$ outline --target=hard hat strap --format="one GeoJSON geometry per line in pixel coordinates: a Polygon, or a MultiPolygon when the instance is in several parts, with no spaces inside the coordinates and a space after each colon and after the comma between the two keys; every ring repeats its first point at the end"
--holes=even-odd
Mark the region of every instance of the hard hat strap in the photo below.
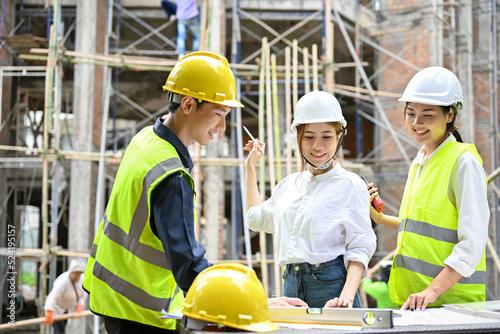
{"type": "Polygon", "coordinates": [[[341,127],[342,135],[337,145],[337,146],[334,156],[335,158],[335,156],[339,150],[342,145],[345,136],[347,131],[346,130],[344,126],[340,125],[341,127]]]}

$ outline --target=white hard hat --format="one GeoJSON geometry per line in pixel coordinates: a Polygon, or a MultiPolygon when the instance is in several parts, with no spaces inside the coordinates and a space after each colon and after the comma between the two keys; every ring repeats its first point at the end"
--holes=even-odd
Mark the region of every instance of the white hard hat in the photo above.
{"type": "Polygon", "coordinates": [[[463,109],[463,95],[461,85],[455,74],[446,68],[436,66],[434,67],[428,67],[415,74],[408,84],[402,96],[398,101],[409,102],[440,106],[456,106],[457,109],[463,109]]]}
{"type": "Polygon", "coordinates": [[[392,260],[383,260],[385,261],[381,261],[380,264],[382,268],[384,268],[388,266],[392,266],[393,262],[392,260]]]}
{"type": "Polygon", "coordinates": [[[299,99],[295,108],[295,116],[291,126],[292,132],[296,133],[299,125],[304,124],[328,122],[339,122],[345,130],[347,123],[342,114],[341,106],[334,96],[325,92],[316,90],[306,94],[299,99]]]}
{"type": "Polygon", "coordinates": [[[86,264],[77,260],[73,259],[75,260],[71,260],[70,265],[68,270],[70,273],[75,272],[85,272],[86,266],[86,264]]]}

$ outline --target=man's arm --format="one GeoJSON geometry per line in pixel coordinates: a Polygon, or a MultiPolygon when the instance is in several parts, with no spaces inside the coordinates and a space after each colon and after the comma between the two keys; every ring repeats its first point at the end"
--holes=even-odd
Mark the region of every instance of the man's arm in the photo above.
{"type": "Polygon", "coordinates": [[[175,279],[178,285],[183,291],[187,292],[195,278],[201,271],[210,266],[209,262],[204,257],[205,251],[204,247],[196,240],[194,229],[194,214],[193,193],[189,181],[179,174],[175,174],[158,184],[152,195],[152,211],[151,226],[154,232],[161,241],[175,279]]]}

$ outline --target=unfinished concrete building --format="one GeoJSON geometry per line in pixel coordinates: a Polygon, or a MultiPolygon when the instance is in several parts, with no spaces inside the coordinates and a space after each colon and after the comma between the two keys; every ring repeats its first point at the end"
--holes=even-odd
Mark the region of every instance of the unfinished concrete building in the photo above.
{"type": "MultiPolygon", "coordinates": [[[[499,161],[497,2],[485,0],[418,0],[405,2],[386,0],[272,0],[197,0],[201,10],[201,49],[217,52],[227,57],[236,76],[240,99],[246,108],[231,111],[231,122],[223,136],[206,147],[190,147],[196,166],[193,174],[198,192],[198,237],[207,250],[207,258],[212,262],[229,261],[250,264],[257,272],[269,295],[281,295],[280,269],[274,266],[273,236],[251,232],[244,225],[244,196],[242,191],[243,155],[242,146],[249,138],[242,130],[242,124],[271,147],[260,186],[268,196],[277,182],[284,176],[297,169],[295,140],[288,130],[295,102],[307,91],[318,89],[333,93],[341,102],[348,124],[348,134],[343,147],[343,163],[348,169],[365,176],[377,185],[389,214],[397,215],[408,168],[419,147],[404,130],[402,103],[397,101],[408,81],[420,69],[434,64],[447,67],[457,74],[464,88],[465,107],[459,118],[460,131],[465,142],[474,142],[484,161],[485,173],[492,178],[488,188],[491,214],[489,239],[487,299],[499,299],[497,256],[495,249],[500,246],[498,173],[499,161]]],[[[39,316],[43,314],[43,299],[57,274],[66,268],[68,257],[87,257],[122,155],[134,134],[167,112],[167,99],[161,88],[177,58],[175,23],[168,20],[158,0],[2,0],[0,51],[0,241],[2,252],[2,306],[6,305],[6,257],[13,252],[8,240],[15,230],[18,306],[39,316]]],[[[374,263],[388,254],[396,247],[396,232],[382,226],[374,226],[379,241],[374,263]]]]}

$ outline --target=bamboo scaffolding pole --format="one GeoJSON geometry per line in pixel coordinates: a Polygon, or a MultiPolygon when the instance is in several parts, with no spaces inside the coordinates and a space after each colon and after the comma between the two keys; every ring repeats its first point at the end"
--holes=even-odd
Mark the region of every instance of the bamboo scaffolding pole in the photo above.
{"type": "MultiPolygon", "coordinates": [[[[274,141],[275,145],[276,165],[276,173],[277,177],[276,182],[280,182],[282,179],[281,148],[280,125],[280,113],[278,99],[278,90],[276,68],[276,55],[272,53],[271,57],[272,91],[272,98],[273,106],[272,110],[273,116],[274,141]]],[[[274,267],[275,295],[277,296],[281,296],[281,271],[279,266],[275,263],[274,267]]],[[[273,241],[273,251],[274,257],[276,260],[279,256],[277,239],[278,238],[274,237],[273,241]]]]}
{"type": "MultiPolygon", "coordinates": [[[[261,56],[259,82],[259,99],[258,122],[258,133],[260,138],[265,138],[265,112],[266,108],[265,91],[265,77],[267,66],[267,37],[262,38],[261,56]]],[[[269,292],[269,278],[267,265],[268,261],[267,256],[267,249],[266,232],[260,231],[259,234],[259,245],[261,256],[260,261],[262,277],[262,282],[266,292],[269,292]]],[[[266,183],[265,162],[266,156],[264,155],[259,161],[259,192],[263,201],[266,191],[266,183]]]]}
{"type": "MultiPolygon", "coordinates": [[[[94,59],[97,54],[88,54],[79,52],[80,55],[71,57],[66,55],[58,57],[61,62],[78,63],[123,68],[138,71],[170,71],[173,67],[175,63],[171,59],[155,58],[160,60],[157,62],[153,62],[150,64],[139,61],[128,62],[126,58],[114,56],[104,56],[107,58],[101,59],[94,59]],[[170,61],[169,64],[161,65],[162,60],[165,61],[170,61]]],[[[229,64],[235,75],[244,75],[259,76],[259,65],[229,63],[229,64]]],[[[357,65],[352,62],[348,62],[344,63],[339,63],[323,64],[324,67],[328,67],[337,70],[341,68],[355,67],[357,65]]],[[[18,57],[28,60],[47,61],[48,57],[38,55],[22,54],[18,57]]],[[[284,65],[277,65],[277,72],[283,72],[285,71],[284,65]]],[[[362,62],[362,66],[368,66],[369,62],[362,62]]],[[[298,69],[303,71],[303,65],[299,65],[298,69]]],[[[14,76],[12,75],[2,74],[5,76],[14,76]]],[[[39,49],[43,51],[47,49],[39,49]]],[[[74,53],[69,51],[67,52],[74,53]]]]}
{"type": "Polygon", "coordinates": [[[307,47],[304,47],[303,50],[303,55],[304,75],[304,93],[306,94],[310,92],[310,81],[309,62],[309,52],[307,47]]]}
{"type": "MultiPolygon", "coordinates": [[[[84,252],[80,251],[78,252],[66,250],[62,249],[59,245],[48,249],[49,254],[60,256],[75,257],[84,258],[88,258],[90,252],[84,252]]],[[[23,257],[42,257],[47,255],[47,251],[43,249],[21,248],[16,248],[16,256],[23,257]]],[[[9,248],[2,247],[0,250],[0,255],[8,255],[9,248]]]]}
{"type": "Polygon", "coordinates": [[[49,160],[59,159],[57,158],[67,159],[85,160],[98,161],[102,157],[106,160],[110,162],[114,162],[119,163],[122,157],[120,153],[114,153],[112,154],[106,153],[102,155],[97,152],[90,152],[68,151],[51,148],[52,149],[45,149],[31,148],[18,146],[0,145],[0,150],[34,153],[38,155],[44,155],[49,158],[49,160]]]}
{"type": "MultiPolygon", "coordinates": [[[[49,129],[52,125],[52,115],[54,111],[54,100],[55,74],[58,60],[57,55],[59,46],[58,41],[58,37],[60,25],[60,0],[53,1],[53,23],[50,28],[50,39],[48,57],[46,65],[45,92],[43,124],[43,144],[44,152],[42,155],[42,202],[41,206],[42,220],[42,249],[48,254],[50,245],[49,242],[49,183],[49,158],[45,151],[49,148],[50,144],[49,139],[49,129]]],[[[42,256],[41,261],[41,272],[39,278],[40,283],[39,300],[42,306],[45,302],[47,287],[47,265],[50,259],[50,256],[42,256]]],[[[40,328],[42,334],[44,331],[44,327],[40,328]]]]}
{"type": "MultiPolygon", "coordinates": [[[[267,149],[269,160],[268,166],[269,174],[269,180],[271,192],[272,193],[276,184],[275,163],[275,141],[273,131],[273,122],[272,91],[271,68],[271,63],[270,48],[269,43],[266,47],[266,122],[268,150],[267,149]]],[[[277,235],[273,234],[273,257],[277,263],[278,256],[277,251],[277,243],[276,236],[277,235]]],[[[275,286],[275,295],[279,296],[281,291],[281,286],[275,286]]],[[[276,269],[276,264],[274,265],[275,269],[276,269]]]]}
{"type": "Polygon", "coordinates": [[[272,53],[271,58],[272,94],[272,103],[273,125],[273,129],[275,149],[276,167],[276,183],[280,182],[282,178],[281,153],[280,123],[279,107],[278,98],[278,90],[276,68],[276,55],[272,53]]]}
{"type": "Polygon", "coordinates": [[[208,35],[207,31],[208,13],[208,4],[209,0],[203,0],[202,8],[202,12],[200,30],[201,30],[200,35],[200,50],[207,50],[208,48],[208,35]]]}
{"type": "MultiPolygon", "coordinates": [[[[230,158],[208,157],[193,157],[193,163],[198,163],[202,166],[236,167],[246,159],[240,158],[230,158]]],[[[49,160],[61,159],[74,160],[88,160],[98,162],[100,157],[98,153],[93,154],[90,152],[69,152],[59,151],[58,154],[46,154],[49,160]]],[[[122,156],[118,154],[116,155],[103,156],[106,163],[113,164],[118,164],[121,162],[122,156]]],[[[363,164],[348,162],[344,162],[345,166],[351,168],[362,168],[363,164]]],[[[281,164],[286,164],[286,157],[282,157],[279,162],[281,164]]],[[[28,161],[22,157],[18,160],[24,163],[28,161]]],[[[11,158],[6,160],[12,163],[17,158],[11,158]]],[[[278,164],[278,160],[274,158],[273,165],[274,166],[278,164]]],[[[42,162],[39,158],[33,162],[40,163],[42,162]]],[[[24,149],[21,151],[31,151],[28,149],[24,149]]],[[[0,161],[0,167],[2,165],[0,161]]]]}
{"type": "MultiPolygon", "coordinates": [[[[295,110],[295,106],[298,100],[298,41],[294,38],[292,49],[292,96],[293,110],[295,110]]],[[[296,158],[297,171],[300,171],[301,168],[302,158],[298,148],[298,142],[296,146],[296,150],[295,154],[296,158]]],[[[295,140],[297,138],[295,135],[295,140]]]]}
{"type": "MultiPolygon", "coordinates": [[[[129,65],[142,66],[149,65],[160,66],[173,67],[177,61],[176,59],[164,58],[139,57],[137,56],[110,55],[95,53],[87,53],[78,51],[74,51],[64,50],[59,49],[57,53],[58,57],[69,57],[86,59],[90,59],[98,61],[111,62],[118,64],[129,65]]],[[[37,48],[30,49],[30,53],[39,54],[45,54],[49,53],[49,49],[37,48]]]]}
{"type": "MultiPolygon", "coordinates": [[[[340,84],[336,83],[338,84],[335,84],[336,89],[343,89],[349,91],[366,94],[366,95],[370,96],[370,92],[368,89],[359,87],[340,84]]],[[[398,98],[402,97],[400,93],[394,93],[374,90],[373,92],[375,96],[387,97],[392,98],[398,98]]],[[[370,101],[371,100],[373,98],[369,97],[370,101]]]]}
{"type": "Polygon", "coordinates": [[[500,167],[499,167],[493,171],[487,178],[489,186],[490,185],[494,185],[491,182],[500,176],[500,167]]]}
{"type": "Polygon", "coordinates": [[[295,38],[293,41],[292,50],[292,103],[294,107],[298,100],[298,42],[295,38]]]}
{"type": "MultiPolygon", "coordinates": [[[[26,320],[16,321],[14,326],[8,323],[0,324],[0,330],[14,330],[21,327],[25,327],[35,325],[41,325],[44,323],[45,317],[37,317],[39,318],[28,319],[26,320]]],[[[54,316],[54,322],[65,320],[72,318],[76,318],[85,317],[93,315],[93,313],[89,310],[85,310],[79,313],[70,313],[59,315],[54,316]]]]}
{"type": "Polygon", "coordinates": [[[270,52],[270,48],[267,44],[266,51],[266,112],[266,121],[267,143],[269,160],[269,178],[271,191],[273,190],[276,184],[276,178],[274,166],[275,162],[275,157],[273,129],[272,101],[271,78],[271,69],[270,52]]]}
{"type": "Polygon", "coordinates": [[[313,90],[319,90],[318,77],[318,51],[317,44],[313,44],[312,47],[312,61],[313,81],[313,90]]]}
{"type": "Polygon", "coordinates": [[[286,150],[286,174],[289,175],[292,173],[292,141],[290,127],[292,122],[292,118],[291,93],[291,65],[291,48],[287,47],[285,50],[285,107],[285,118],[286,122],[285,126],[286,150]]]}
{"type": "MultiPolygon", "coordinates": [[[[324,48],[322,53],[324,56],[326,64],[334,64],[334,27],[331,16],[331,2],[328,0],[324,2],[324,8],[325,12],[324,17],[325,37],[326,43],[324,43],[324,48]]],[[[325,66],[324,70],[325,84],[325,88],[327,93],[333,94],[335,90],[334,68],[330,66],[325,66]]]]}

